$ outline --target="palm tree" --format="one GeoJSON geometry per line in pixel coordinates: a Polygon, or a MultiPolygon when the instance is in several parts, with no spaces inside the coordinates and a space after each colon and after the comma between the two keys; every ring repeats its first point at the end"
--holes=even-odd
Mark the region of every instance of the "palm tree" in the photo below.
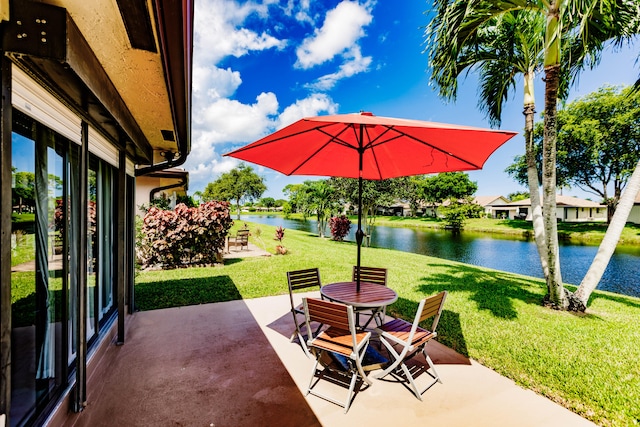
{"type": "MultiPolygon", "coordinates": [[[[452,33],[447,39],[451,43],[442,47],[456,52],[470,40],[493,19],[516,11],[525,10],[540,15],[545,21],[543,60],[545,88],[542,186],[543,190],[543,217],[548,273],[546,277],[548,292],[546,299],[549,305],[562,309],[571,308],[572,296],[563,286],[560,271],[556,215],[556,176],[557,104],[562,84],[568,85],[568,80],[562,80],[562,41],[571,34],[578,42],[570,45],[577,48],[566,62],[577,73],[588,61],[595,65],[604,42],[609,39],[624,40],[638,33],[638,2],[631,0],[462,0],[436,0],[437,11],[436,22],[442,22],[442,33],[452,33]]],[[[456,67],[449,67],[446,71],[451,78],[456,67]]]]}
{"type": "Polygon", "coordinates": [[[327,180],[321,180],[317,181],[305,181],[306,189],[306,209],[309,214],[315,212],[317,221],[318,236],[324,239],[327,220],[335,206],[335,189],[328,184],[327,180]]]}
{"type": "Polygon", "coordinates": [[[515,90],[516,78],[521,75],[523,80],[524,98],[523,114],[525,118],[524,135],[528,182],[531,201],[534,233],[544,277],[548,276],[544,227],[539,189],[538,172],[535,158],[533,133],[535,109],[534,84],[536,74],[541,71],[545,25],[543,17],[538,13],[525,10],[510,12],[489,19],[472,34],[462,31],[455,33],[448,31],[459,14],[454,8],[463,4],[457,3],[447,10],[440,11],[432,22],[427,32],[429,43],[430,67],[434,70],[431,79],[439,87],[440,95],[448,99],[455,99],[458,79],[463,72],[470,72],[475,68],[479,71],[481,88],[479,107],[486,112],[492,126],[500,126],[503,104],[508,98],[510,89],[515,90]]]}

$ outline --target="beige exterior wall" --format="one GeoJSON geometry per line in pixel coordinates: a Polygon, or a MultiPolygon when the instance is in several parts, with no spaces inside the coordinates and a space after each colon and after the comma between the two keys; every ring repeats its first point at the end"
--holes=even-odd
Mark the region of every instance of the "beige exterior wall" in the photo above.
{"type": "Polygon", "coordinates": [[[640,224],[640,204],[635,204],[632,208],[628,218],[628,222],[631,222],[635,224],[640,224]]]}
{"type": "Polygon", "coordinates": [[[565,208],[558,208],[559,213],[558,217],[567,222],[606,222],[607,218],[607,209],[604,207],[600,208],[580,207],[567,207],[565,208]]]}
{"type": "MultiPolygon", "coordinates": [[[[136,177],[135,205],[136,209],[136,214],[143,216],[145,212],[139,208],[142,205],[148,205],[150,201],[150,193],[153,189],[173,184],[177,182],[175,179],[144,176],[136,177]]],[[[161,194],[165,194],[169,198],[174,198],[178,195],[184,195],[185,193],[184,189],[180,187],[176,188],[173,188],[156,193],[155,197],[159,197],[161,194]]]]}

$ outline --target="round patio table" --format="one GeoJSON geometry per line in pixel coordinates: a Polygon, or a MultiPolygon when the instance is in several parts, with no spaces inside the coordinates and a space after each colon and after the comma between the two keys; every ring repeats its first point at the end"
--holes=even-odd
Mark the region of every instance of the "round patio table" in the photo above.
{"type": "Polygon", "coordinates": [[[320,291],[323,296],[330,300],[353,306],[356,309],[381,309],[386,306],[395,302],[398,298],[397,294],[392,288],[377,284],[365,282],[360,282],[360,291],[356,291],[356,281],[338,282],[325,285],[321,287],[320,291]]]}

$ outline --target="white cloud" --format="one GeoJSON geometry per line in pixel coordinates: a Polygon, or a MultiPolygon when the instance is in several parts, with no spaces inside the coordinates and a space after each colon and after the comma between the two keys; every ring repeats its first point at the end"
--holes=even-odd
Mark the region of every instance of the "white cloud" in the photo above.
{"type": "Polygon", "coordinates": [[[194,100],[194,105],[200,109],[200,104],[215,99],[232,96],[243,81],[242,80],[239,72],[233,71],[229,68],[225,69],[218,68],[214,66],[195,66],[193,70],[193,75],[192,88],[194,100]]]}
{"type": "MultiPolygon", "coordinates": [[[[240,57],[254,51],[285,48],[287,42],[264,32],[260,33],[244,27],[248,19],[259,19],[269,22],[268,7],[281,7],[291,19],[305,26],[323,17],[311,16],[312,5],[309,0],[284,2],[283,7],[275,0],[265,0],[259,5],[255,0],[240,3],[228,0],[196,0],[194,46],[192,139],[191,152],[184,166],[190,173],[190,192],[201,190],[209,183],[238,165],[238,159],[223,157],[223,154],[260,138],[303,117],[337,113],[339,107],[327,94],[313,93],[281,109],[276,93],[265,91],[249,102],[232,99],[243,81],[240,72],[225,65],[221,67],[221,61],[230,56],[240,57]]],[[[372,58],[362,57],[358,41],[364,34],[363,28],[371,22],[370,7],[351,1],[344,1],[327,14],[322,27],[310,38],[302,42],[304,47],[303,59],[310,67],[339,56],[342,63],[337,71],[317,81],[314,90],[332,87],[339,80],[367,70],[372,58]]],[[[285,21],[269,26],[276,35],[276,25],[289,25],[285,21]]],[[[271,170],[263,170],[267,174],[271,174],[271,170]]]]}
{"type": "Polygon", "coordinates": [[[312,83],[305,86],[314,89],[324,91],[332,89],[340,80],[368,70],[372,61],[372,57],[362,57],[360,50],[358,46],[354,46],[350,53],[351,53],[351,58],[347,59],[339,68],[336,72],[322,76],[312,83]]]}
{"type": "Polygon", "coordinates": [[[223,0],[199,0],[195,3],[194,20],[194,61],[198,64],[208,64],[217,63],[223,58],[230,55],[238,57],[245,55],[251,51],[257,51],[274,48],[281,49],[286,45],[286,41],[278,39],[264,32],[260,34],[245,28],[238,28],[248,16],[254,13],[262,17],[268,17],[268,1],[264,4],[259,4],[252,2],[246,2],[241,5],[233,1],[223,0]]]}
{"type": "Polygon", "coordinates": [[[241,147],[277,129],[285,126],[303,117],[313,116],[323,113],[335,114],[339,107],[326,94],[313,94],[304,99],[298,100],[284,109],[282,113],[278,115],[278,102],[274,93],[263,93],[256,98],[255,104],[247,105],[230,99],[220,99],[210,105],[199,116],[199,125],[192,138],[192,150],[184,166],[190,173],[190,191],[202,190],[209,182],[214,181],[222,173],[227,172],[239,164],[239,160],[222,157],[224,153],[232,151],[231,143],[241,147]],[[221,144],[227,144],[222,152],[218,151],[221,144]]]}
{"type": "Polygon", "coordinates": [[[324,94],[314,94],[304,99],[298,100],[293,104],[285,108],[276,121],[276,127],[279,129],[292,123],[304,117],[316,116],[323,112],[330,114],[335,114],[338,110],[338,105],[328,96],[324,94]]]}
{"type": "Polygon", "coordinates": [[[312,36],[304,40],[302,44],[297,50],[297,59],[296,66],[305,69],[318,65],[331,60],[336,56],[350,51],[359,39],[365,35],[363,28],[371,22],[372,18],[368,6],[349,1],[343,1],[332,10],[328,12],[322,27],[316,30],[312,36]]]}

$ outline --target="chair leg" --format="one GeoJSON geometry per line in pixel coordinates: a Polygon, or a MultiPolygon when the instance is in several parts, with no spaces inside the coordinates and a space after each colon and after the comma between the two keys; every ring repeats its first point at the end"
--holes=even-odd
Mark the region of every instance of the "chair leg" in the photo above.
{"type": "Polygon", "coordinates": [[[429,366],[429,370],[433,370],[433,375],[427,371],[427,374],[432,375],[433,381],[429,382],[422,390],[418,389],[413,377],[408,369],[404,363],[402,365],[403,370],[408,379],[412,389],[417,398],[422,401],[421,395],[434,385],[437,382],[443,383],[442,382],[439,376],[431,359],[427,353],[425,348],[423,346],[422,352],[429,366]]]}
{"type": "Polygon", "coordinates": [[[307,396],[310,392],[311,394],[313,384],[315,379],[317,369],[319,362],[319,356],[315,361],[312,372],[311,377],[307,390],[306,394],[307,396]]]}
{"type": "Polygon", "coordinates": [[[347,399],[344,405],[345,409],[344,413],[346,414],[347,413],[351,403],[357,381],[358,375],[356,371],[352,370],[351,375],[352,373],[351,377],[350,386],[348,392],[347,399]]]}
{"type": "Polygon", "coordinates": [[[401,363],[408,349],[403,349],[402,353],[398,354],[390,343],[381,336],[380,335],[380,340],[386,348],[389,354],[394,360],[384,371],[376,376],[376,378],[380,379],[386,376],[395,370],[401,363]]]}
{"type": "Polygon", "coordinates": [[[406,377],[415,396],[421,401],[422,401],[421,393],[416,384],[411,373],[405,363],[401,363],[401,367],[406,377]]]}
{"type": "Polygon", "coordinates": [[[435,381],[436,381],[442,384],[442,381],[439,375],[436,370],[433,362],[429,355],[427,354],[426,349],[427,348],[423,348],[423,353],[428,364],[430,368],[433,372],[435,381]]]}
{"type": "Polygon", "coordinates": [[[308,348],[306,341],[303,336],[297,317],[296,313],[292,311],[293,319],[294,319],[295,329],[292,334],[290,338],[290,342],[293,342],[296,337],[297,337],[302,348],[307,358],[312,358],[308,348]]]}

